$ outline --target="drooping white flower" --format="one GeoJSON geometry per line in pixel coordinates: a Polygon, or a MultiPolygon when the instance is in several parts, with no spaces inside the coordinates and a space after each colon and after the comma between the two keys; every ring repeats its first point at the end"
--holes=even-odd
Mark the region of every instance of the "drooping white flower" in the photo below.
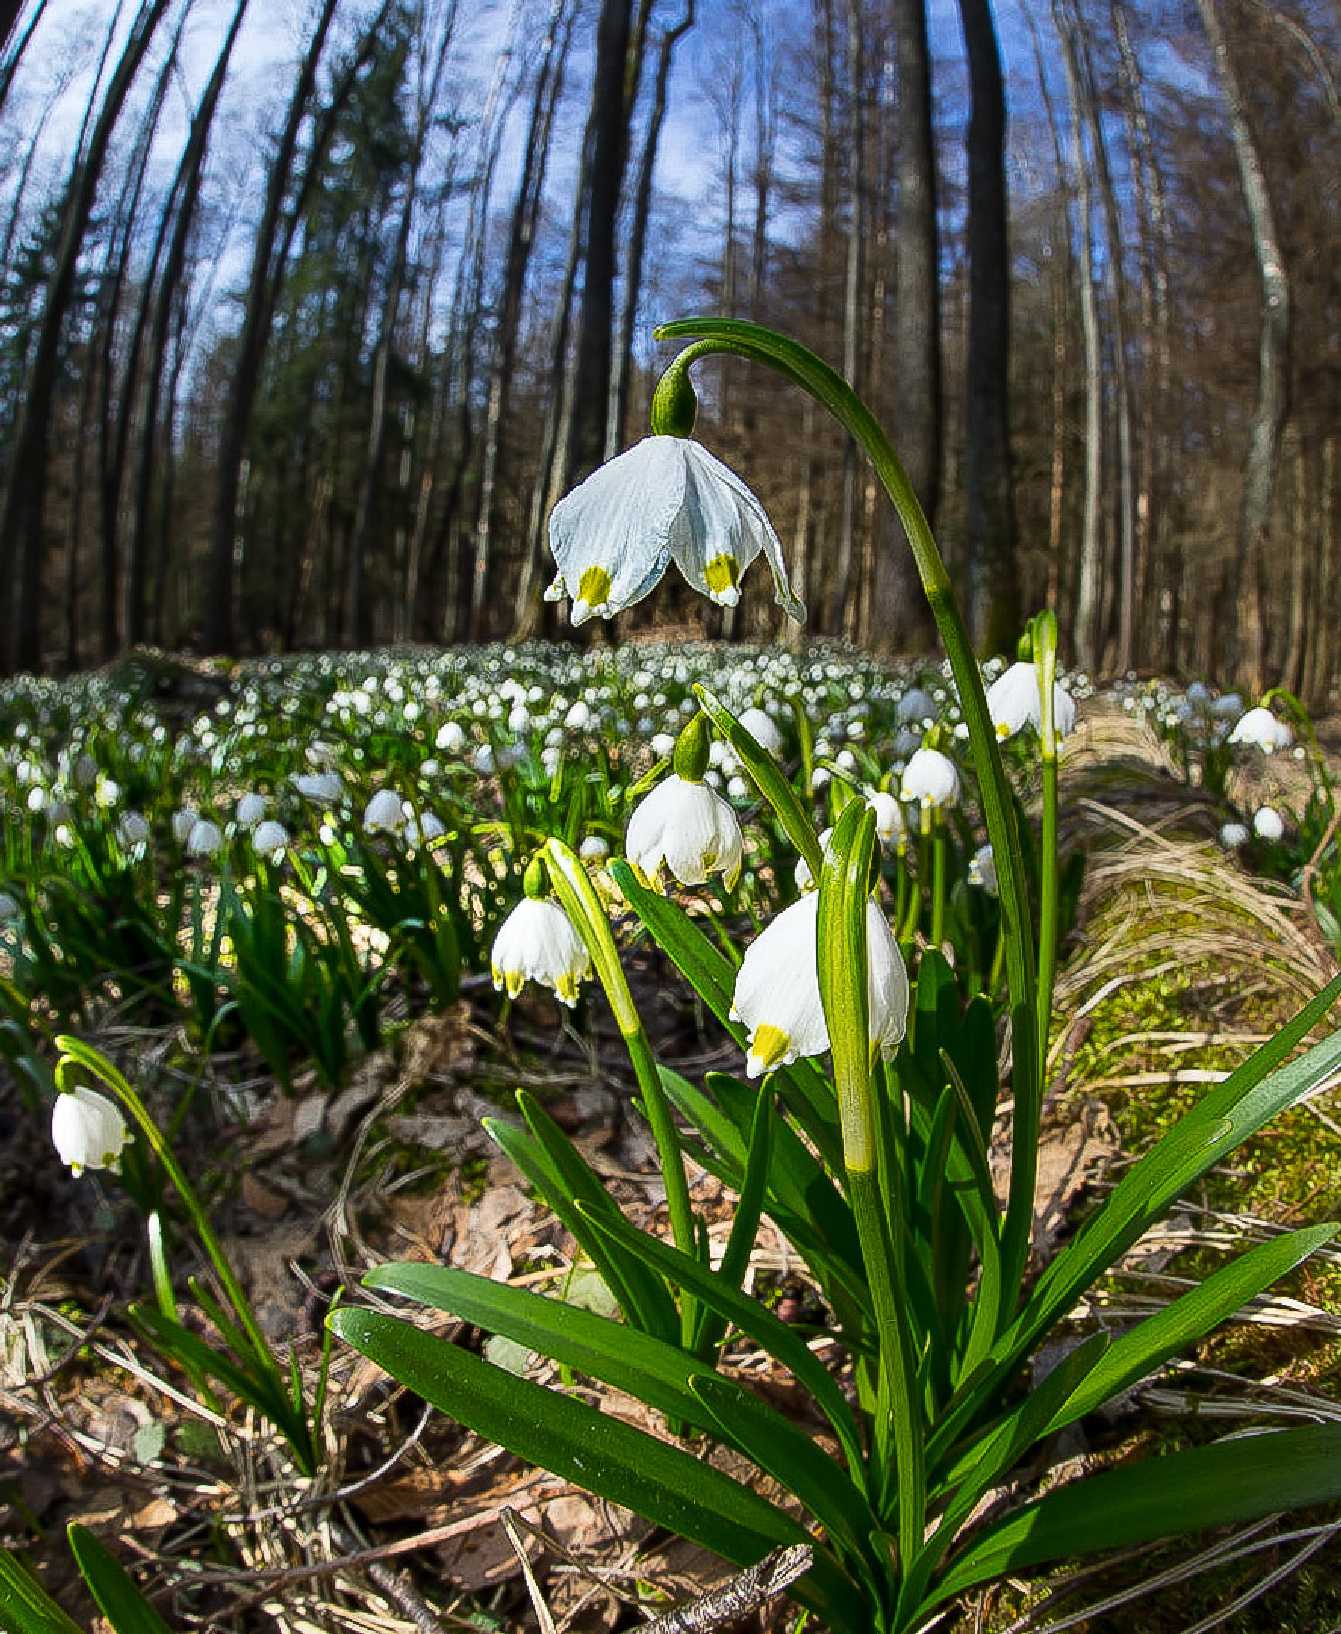
{"type": "Polygon", "coordinates": [[[252,843],[255,850],[260,854],[274,860],[279,859],[290,844],[290,836],[286,827],[279,820],[267,819],[257,823],[252,833],[252,843]]]}
{"type": "Polygon", "coordinates": [[[990,895],[994,896],[998,895],[998,880],[993,848],[990,843],[986,843],[976,851],[968,866],[968,880],[970,884],[983,889],[990,895]]]}
{"type": "MultiPolygon", "coordinates": [[[[799,892],[808,892],[815,888],[817,884],[809,863],[804,855],[799,857],[794,869],[794,881],[799,892]]],[[[821,831],[818,836],[819,849],[822,856],[826,853],[833,830],[831,826],[821,831]]]]}
{"type": "Polygon", "coordinates": [[[602,836],[597,834],[588,834],[581,842],[578,854],[583,861],[601,863],[608,858],[610,850],[609,842],[602,836]]]}
{"type": "Polygon", "coordinates": [[[934,718],[936,714],[936,703],[925,690],[919,687],[913,687],[903,694],[896,707],[896,722],[901,725],[917,725],[934,718]]]}
{"type": "Polygon", "coordinates": [[[368,834],[383,832],[399,834],[406,824],[406,815],[401,797],[393,789],[383,788],[374,793],[365,808],[363,816],[363,830],[368,834]]]}
{"type": "Polygon", "coordinates": [[[897,798],[887,791],[877,790],[868,795],[867,800],[876,815],[876,833],[882,845],[886,847],[902,839],[905,827],[902,808],[897,798]]]}
{"type": "MultiPolygon", "coordinates": [[[[1016,661],[987,690],[986,702],[999,738],[1009,738],[1029,724],[1041,731],[1041,695],[1037,667],[1032,661],[1016,661]]],[[[1059,682],[1055,682],[1053,693],[1054,732],[1058,740],[1067,736],[1074,729],[1076,710],[1074,700],[1059,682]]]]}
{"type": "Polygon", "coordinates": [[[1250,837],[1250,832],[1247,826],[1237,821],[1227,821],[1221,827],[1219,833],[1220,844],[1227,850],[1237,850],[1247,843],[1250,837]]]}
{"type": "Polygon", "coordinates": [[[1274,808],[1265,805],[1258,809],[1253,818],[1253,829],[1258,837],[1270,841],[1278,841],[1283,837],[1285,829],[1284,820],[1274,808]]]}
{"type": "Polygon", "coordinates": [[[549,521],[549,541],[558,568],[546,599],[572,598],[571,620],[575,626],[594,616],[609,617],[642,599],[658,584],[672,559],[691,585],[724,607],[738,604],[740,575],[762,551],[773,574],[777,600],[793,618],[801,619],[805,611],[790,589],[779,540],[761,505],[745,483],[693,439],[654,434],[602,466],[555,506],[549,521]]]}
{"type": "Polygon", "coordinates": [[[452,753],[459,753],[465,746],[466,736],[462,727],[456,721],[448,721],[439,727],[435,740],[435,748],[452,753]]]}
{"type": "Polygon", "coordinates": [[[298,774],[292,778],[293,786],[302,797],[315,801],[329,803],[338,802],[343,794],[343,784],[339,775],[332,771],[298,774]]]}
{"type": "Polygon", "coordinates": [[[585,731],[592,725],[592,712],[589,705],[583,699],[578,699],[568,709],[564,718],[564,724],[570,731],[585,731]]]}
{"type": "Polygon", "coordinates": [[[195,809],[188,807],[183,807],[174,814],[171,820],[171,826],[174,837],[179,844],[185,845],[193,828],[199,820],[199,814],[195,809]]]}
{"type": "Polygon", "coordinates": [[[12,923],[21,917],[22,910],[18,899],[8,891],[0,890],[0,924],[12,923]]]}
{"type": "Polygon", "coordinates": [[[143,814],[134,810],[129,810],[123,813],[117,824],[117,834],[120,845],[128,849],[144,844],[149,840],[151,833],[151,825],[143,814]]]}
{"type": "Polygon", "coordinates": [[[959,774],[954,762],[941,752],[933,748],[921,747],[913,753],[904,771],[901,784],[901,797],[906,802],[920,804],[925,807],[937,808],[953,804],[958,796],[960,784],[959,774]]]}
{"type": "Polygon", "coordinates": [[[760,708],[753,707],[744,711],[739,717],[739,722],[756,740],[763,748],[776,757],[781,755],[785,746],[782,734],[772,717],[760,708]]]}
{"type": "Polygon", "coordinates": [[[1249,710],[1238,720],[1229,736],[1230,743],[1257,747],[1269,755],[1276,750],[1289,747],[1293,741],[1293,732],[1288,724],[1277,719],[1267,707],[1259,706],[1249,710]]]}
{"type": "Polygon", "coordinates": [[[591,966],[588,951],[561,905],[550,899],[527,896],[517,905],[498,932],[491,952],[491,972],[495,990],[506,990],[510,998],[517,998],[528,978],[552,990],[561,1002],[571,1009],[577,1002],[579,983],[590,975],[591,966]]]}
{"type": "Polygon", "coordinates": [[[119,1173],[121,1154],[131,1137],[119,1108],[109,1098],[90,1088],[80,1086],[59,1094],[53,1107],[51,1133],[59,1157],[77,1178],[86,1169],[107,1169],[119,1173]]]}
{"type": "Polygon", "coordinates": [[[255,792],[245,793],[238,801],[235,812],[236,821],[242,828],[254,828],[265,819],[268,809],[269,803],[265,796],[255,792]]]}
{"type": "MultiPolygon", "coordinates": [[[[818,893],[809,893],[781,912],[749,947],[736,978],[731,1015],[750,1030],[746,1073],[751,1079],[800,1057],[824,1054],[830,1043],[820,996],[817,959],[818,893]]],[[[869,1038],[889,1057],[906,1029],[909,991],[906,969],[889,926],[874,901],[868,901],[866,922],[868,977],[867,987],[869,1038]]]]}
{"type": "Polygon", "coordinates": [[[630,818],[624,847],[633,869],[654,888],[660,890],[662,863],[682,885],[702,885],[712,873],[722,873],[726,887],[732,890],[740,874],[743,855],[743,839],[738,820],[730,805],[704,782],[691,780],[673,773],[644,797],[630,818]]]}
{"type": "Polygon", "coordinates": [[[185,848],[188,856],[202,858],[214,856],[223,847],[224,839],[222,832],[218,825],[208,819],[198,818],[189,831],[185,848]]]}

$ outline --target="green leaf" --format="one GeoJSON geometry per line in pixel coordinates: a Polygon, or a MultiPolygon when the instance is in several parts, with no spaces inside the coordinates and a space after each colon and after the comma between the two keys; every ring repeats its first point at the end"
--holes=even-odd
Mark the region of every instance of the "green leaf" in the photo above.
{"type": "Polygon", "coordinates": [[[815,829],[790,782],[777,762],[716,697],[701,685],[695,685],[694,692],[715,726],[730,744],[735,755],[775,814],[794,846],[810,867],[813,878],[818,879],[822,863],[821,849],[815,829]]]}
{"type": "Polygon", "coordinates": [[[417,1262],[379,1265],[365,1276],[363,1285],[382,1291],[391,1291],[459,1317],[490,1332],[501,1334],[554,1360],[625,1391],[673,1419],[677,1417],[715,1434],[716,1422],[689,1388],[693,1376],[705,1370],[702,1362],[655,1337],[564,1302],[451,1268],[417,1262]]]}
{"type": "Polygon", "coordinates": [[[80,1627],[41,1586],[15,1554],[6,1549],[0,1549],[0,1628],[7,1634],[85,1634],[80,1627]]]}
{"type": "Polygon", "coordinates": [[[118,1634],[170,1634],[169,1626],[145,1598],[121,1565],[99,1540],[84,1526],[74,1523],[68,1529],[69,1544],[77,1564],[102,1613],[118,1634]]]}
{"type": "Polygon", "coordinates": [[[808,1389],[840,1440],[854,1476],[860,1472],[862,1459],[856,1421],[838,1383],[799,1336],[762,1305],[734,1287],[699,1262],[633,1226],[621,1216],[599,1219],[591,1217],[593,1225],[641,1256],[669,1280],[685,1288],[740,1329],[792,1372],[798,1383],[808,1389]]]}
{"type": "MultiPolygon", "coordinates": [[[[750,1565],[775,1546],[812,1541],[794,1520],[707,1462],[572,1398],[510,1375],[400,1319],[361,1309],[343,1308],[329,1319],[337,1335],[443,1412],[519,1456],[708,1549],[736,1565],[750,1565]]],[[[837,1571],[816,1558],[820,1569],[811,1571],[801,1596],[845,1628],[860,1628],[860,1608],[853,1591],[837,1571]]]]}
{"type": "Polygon", "coordinates": [[[920,1608],[921,1614],[981,1583],[1042,1564],[1249,1521],[1271,1514],[1341,1499],[1341,1425],[1331,1424],[1243,1435],[1200,1448],[1144,1460],[1057,1489],[993,1525],[960,1554],[920,1608]]]}
{"type": "Polygon", "coordinates": [[[1251,1300],[1333,1238],[1341,1227],[1332,1222],[1283,1234],[1255,1246],[1113,1342],[1103,1358],[1051,1422],[1050,1432],[1072,1423],[1139,1380],[1243,1308],[1251,1300]]]}

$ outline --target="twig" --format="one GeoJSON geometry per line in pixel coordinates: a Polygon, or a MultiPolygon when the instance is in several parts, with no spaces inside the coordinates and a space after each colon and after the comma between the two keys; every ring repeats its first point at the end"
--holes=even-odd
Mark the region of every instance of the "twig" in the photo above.
{"type": "Polygon", "coordinates": [[[784,1591],[807,1571],[813,1563],[813,1548],[806,1543],[778,1549],[708,1593],[644,1624],[640,1634],[705,1634],[736,1621],[784,1591]]]}

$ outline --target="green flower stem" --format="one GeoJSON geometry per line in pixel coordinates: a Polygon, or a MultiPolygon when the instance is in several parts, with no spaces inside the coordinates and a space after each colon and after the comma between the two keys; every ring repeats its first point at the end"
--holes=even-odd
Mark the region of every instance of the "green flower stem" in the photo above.
{"type": "MultiPolygon", "coordinates": [[[[766,364],[798,385],[832,413],[865,450],[902,524],[957,684],[963,719],[967,726],[985,822],[997,863],[1001,912],[1008,928],[1006,963],[1012,1016],[1034,1017],[1037,1003],[1031,912],[1021,843],[978,665],[945,565],[914,490],[891,443],[873,415],[842,376],[807,349],[766,328],[739,320],[692,318],[666,324],[656,330],[656,339],[701,337],[674,358],[657,389],[657,397],[674,402],[688,383],[688,369],[700,358],[720,352],[766,364]]],[[[1016,1050],[1013,1090],[1015,1135],[1003,1251],[1004,1286],[1003,1317],[1012,1313],[1030,1247],[1042,1092],[1035,1050],[1016,1050]]]]}
{"type": "Polygon", "coordinates": [[[939,950],[944,942],[944,922],[946,897],[947,843],[944,827],[937,814],[933,819],[933,883],[931,941],[933,947],[939,950]]]}
{"type": "Polygon", "coordinates": [[[208,1214],[177,1161],[175,1154],[135,1090],[121,1072],[97,1051],[70,1035],[59,1035],[56,1042],[63,1055],[56,1069],[57,1086],[64,1091],[66,1078],[74,1065],[81,1066],[114,1093],[138,1126],[178,1194],[258,1363],[273,1376],[283,1397],[287,1389],[285,1378],[211,1225],[208,1214]]]}
{"type": "MultiPolygon", "coordinates": [[[[627,982],[604,908],[580,859],[560,840],[551,836],[542,853],[556,894],[583,940],[623,1038],[640,1089],[660,1161],[675,1246],[686,1255],[698,1257],[692,1206],[681,1145],[652,1051],[627,982]]],[[[681,1330],[686,1345],[691,1341],[696,1322],[695,1301],[685,1294],[681,1303],[681,1330]]]]}
{"type": "MultiPolygon", "coordinates": [[[[877,1167],[879,1144],[873,1087],[867,992],[866,910],[875,840],[875,814],[863,803],[853,802],[839,820],[828,848],[820,877],[817,946],[819,984],[831,1044],[848,1190],[870,1290],[879,1346],[880,1387],[877,1394],[876,1452],[892,1451],[898,1503],[898,1538],[901,1561],[911,1561],[923,1544],[926,1513],[926,1483],[916,1361],[905,1308],[895,1286],[895,1260],[877,1167]]],[[[883,1471],[877,1470],[874,1485],[878,1491],[883,1471]]]]}
{"type": "Polygon", "coordinates": [[[1040,693],[1040,746],[1042,781],[1041,892],[1037,996],[1038,1060],[1040,1077],[1046,1070],[1056,966],[1059,909],[1058,778],[1055,703],[1057,629],[1055,615],[1047,610],[1032,620],[1032,643],[1040,693]]]}

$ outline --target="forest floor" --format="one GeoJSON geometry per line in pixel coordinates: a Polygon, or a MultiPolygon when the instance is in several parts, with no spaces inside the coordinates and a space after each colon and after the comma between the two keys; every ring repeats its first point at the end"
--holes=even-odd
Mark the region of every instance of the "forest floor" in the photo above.
{"type": "MultiPolygon", "coordinates": [[[[516,1460],[429,1410],[355,1353],[337,1347],[329,1386],[326,1471],[296,1494],[259,1422],[207,1406],[134,1335],[124,1307],[148,1285],[142,1232],[123,1192],[96,1179],[73,1183],[52,1159],[46,1128],[12,1109],[0,1116],[0,1535],[21,1542],[51,1591],[85,1625],[89,1606],[64,1550],[63,1528],[78,1519],[112,1536],[143,1587],[174,1626],[380,1631],[534,1626],[537,1600],[558,1630],[616,1629],[702,1593],[726,1574],[719,1560],[516,1460]]],[[[213,1145],[186,1157],[207,1180],[228,1251],[272,1336],[298,1339],[304,1371],[315,1373],[328,1297],[385,1258],[438,1260],[527,1287],[575,1286],[569,1240],[480,1128],[481,1116],[507,1116],[518,1085],[537,1091],[634,1220],[664,1230],[664,1197],[627,1064],[608,1013],[580,1033],[545,996],[523,995],[502,1034],[478,990],[447,1012],[408,1025],[332,1098],[308,1081],[282,1097],[243,1060],[223,1064],[193,1120],[213,1145]]],[[[1065,759],[1066,842],[1090,853],[1080,917],[1058,984],[1037,1214],[1041,1261],[1173,1118],[1332,974],[1336,958],[1296,895],[1251,879],[1215,844],[1215,809],[1174,776],[1156,740],[1119,713],[1093,709],[1065,759]]],[[[1341,1530],[1293,1536],[1329,1518],[1307,1515],[1256,1528],[1191,1574],[1192,1552],[1222,1538],[1140,1551],[1101,1568],[989,1591],[944,1625],[1002,1634],[1027,1628],[1313,1634],[1341,1628],[1341,1530]]],[[[1341,1256],[1318,1257],[1183,1361],[1137,1388],[1105,1420],[1072,1430],[1043,1480],[1262,1417],[1336,1412],[1341,1395],[1341,1256]]],[[[1341,1091],[1333,1090],[1270,1125],[1197,1189],[1101,1290],[1094,1310],[1114,1318],[1149,1309],[1267,1228],[1341,1217],[1341,1091]]],[[[633,958],[631,976],[659,1057],[693,1077],[736,1056],[647,953],[633,958]]],[[[765,1222],[750,1268],[750,1285],[803,1318],[814,1298],[784,1240],[765,1222]]],[[[95,1041],[123,1062],[166,1060],[178,1043],[109,1021],[95,1041]]],[[[787,1380],[771,1375],[766,1356],[737,1348],[735,1364],[777,1406],[796,1408],[787,1380]]],[[[695,1174],[694,1202],[726,1232],[731,1198],[711,1176],[695,1174]]],[[[602,1408],[656,1431],[646,1408],[602,1389],[602,1408]]],[[[793,1627],[793,1613],[778,1601],[758,1615],[765,1627],[793,1627]]],[[[439,1325],[470,1346],[481,1339],[443,1316],[439,1325]]]]}

